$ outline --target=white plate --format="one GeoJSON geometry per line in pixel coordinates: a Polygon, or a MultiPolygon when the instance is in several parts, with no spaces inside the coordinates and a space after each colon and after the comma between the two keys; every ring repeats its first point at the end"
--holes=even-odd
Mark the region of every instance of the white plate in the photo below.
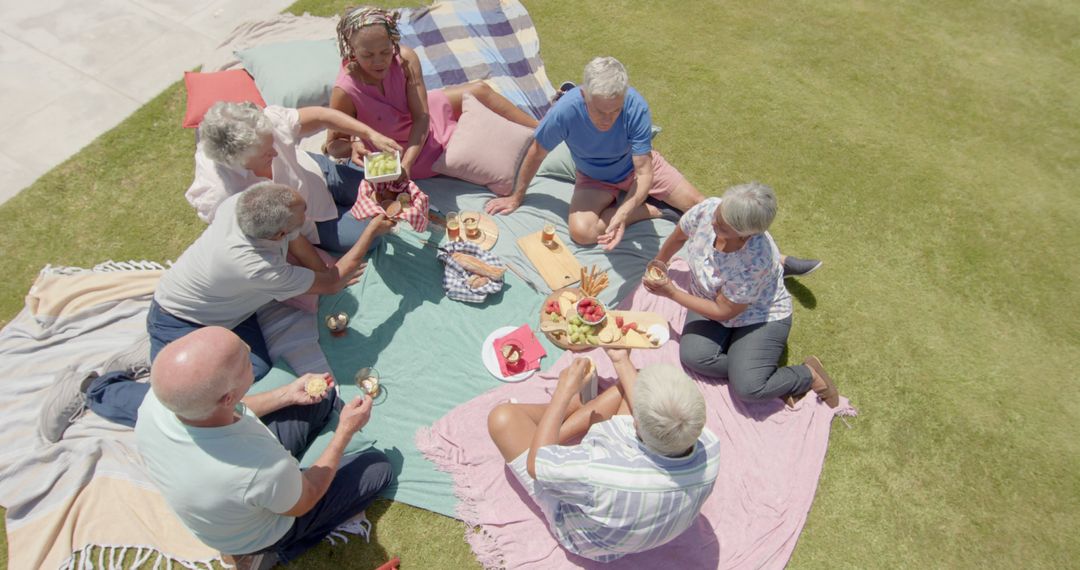
{"type": "Polygon", "coordinates": [[[519,382],[527,379],[534,374],[537,370],[530,370],[511,376],[503,376],[501,373],[498,359],[494,347],[495,340],[511,333],[519,327],[512,326],[506,326],[497,329],[490,334],[484,341],[482,345],[481,354],[482,360],[488,372],[498,379],[505,382],[519,382]]]}
{"type": "Polygon", "coordinates": [[[670,332],[669,327],[665,324],[655,324],[648,328],[646,332],[656,337],[659,341],[657,346],[663,346],[670,338],[670,332]]]}

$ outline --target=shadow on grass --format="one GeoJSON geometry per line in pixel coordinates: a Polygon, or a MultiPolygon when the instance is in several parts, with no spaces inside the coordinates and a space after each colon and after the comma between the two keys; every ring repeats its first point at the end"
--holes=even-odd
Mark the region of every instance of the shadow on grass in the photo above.
{"type": "Polygon", "coordinates": [[[816,308],[817,304],[816,297],[811,290],[796,279],[785,279],[785,285],[789,292],[799,303],[803,307],[811,310],[816,308]]]}
{"type": "Polygon", "coordinates": [[[390,560],[392,556],[380,542],[378,521],[385,515],[392,505],[392,500],[380,498],[371,503],[364,511],[371,524],[370,540],[366,542],[360,535],[347,535],[348,542],[342,545],[340,537],[332,543],[325,539],[294,561],[289,567],[326,568],[374,568],[390,560]]]}

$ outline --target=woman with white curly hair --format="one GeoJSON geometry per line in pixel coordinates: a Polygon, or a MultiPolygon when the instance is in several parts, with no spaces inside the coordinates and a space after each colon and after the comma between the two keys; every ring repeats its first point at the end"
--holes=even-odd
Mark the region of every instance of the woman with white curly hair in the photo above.
{"type": "Polygon", "coordinates": [[[782,367],[778,365],[791,329],[793,309],[790,295],[785,286],[781,254],[767,230],[774,218],[778,207],[775,193],[771,187],[753,182],[728,188],[721,198],[709,198],[687,211],[674,231],[660,248],[656,260],[666,263],[686,244],[691,276],[691,289],[685,292],[668,279],[644,280],[644,287],[656,295],[670,298],[688,310],[680,344],[680,355],[684,367],[706,376],[727,378],[734,393],[743,400],[758,401],[781,398],[791,406],[811,389],[832,408],[838,405],[839,393],[816,356],[809,356],[802,364],[782,367]]]}
{"type": "Polygon", "coordinates": [[[305,266],[315,270],[326,269],[313,248],[312,243],[337,254],[347,251],[362,235],[368,221],[355,219],[350,210],[355,203],[363,171],[346,164],[339,164],[323,155],[305,152],[297,146],[303,138],[324,129],[333,128],[365,140],[381,150],[400,150],[400,146],[352,117],[326,107],[306,107],[298,109],[271,106],[261,109],[252,103],[220,102],[208,109],[199,127],[194,180],[185,195],[203,221],[210,223],[219,204],[226,198],[260,182],[272,181],[295,189],[307,203],[307,218],[299,239],[290,242],[290,252],[305,266]]]}
{"type": "Polygon", "coordinates": [[[692,524],[712,489],[719,470],[719,445],[717,437],[705,427],[707,407],[696,385],[677,365],[655,364],[636,370],[626,349],[607,349],[619,383],[583,405],[577,395],[584,386],[596,381],[590,360],[578,357],[561,373],[549,404],[503,403],[493,409],[488,418],[489,433],[515,477],[541,509],[553,534],[566,550],[592,560],[606,562],[663,545],[680,535],[692,524]],[[569,444],[584,435],[577,445],[569,444]]]}

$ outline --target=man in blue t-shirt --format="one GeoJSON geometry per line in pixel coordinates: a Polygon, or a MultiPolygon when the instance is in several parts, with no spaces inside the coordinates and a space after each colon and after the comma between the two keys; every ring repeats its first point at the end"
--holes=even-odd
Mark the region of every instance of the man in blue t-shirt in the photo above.
{"type": "Polygon", "coordinates": [[[537,127],[534,140],[523,162],[514,191],[510,196],[490,200],[484,208],[490,214],[513,212],[522,202],[527,189],[545,156],[561,142],[565,141],[572,155],[577,171],[568,224],[571,237],[579,244],[599,243],[607,250],[613,249],[621,239],[626,226],[638,221],[663,216],[662,203],[683,212],[703,200],[701,193],[651,147],[651,117],[648,105],[642,96],[628,85],[628,76],[623,64],[611,57],[597,57],[586,65],[582,87],[570,90],[562,96],[537,127]],[[660,202],[645,200],[651,197],[660,202]]]}
{"type": "MultiPolygon", "coordinates": [[[[528,187],[546,155],[561,142],[567,143],[576,168],[575,190],[571,200],[568,227],[572,240],[583,245],[598,243],[609,251],[618,244],[627,225],[650,218],[679,216],[703,200],[701,193],[651,147],[652,123],[648,104],[640,94],[628,85],[628,76],[623,64],[611,57],[596,57],[585,66],[583,86],[566,91],[541,121],[535,132],[535,139],[522,162],[513,193],[509,196],[492,199],[484,206],[488,214],[508,214],[517,209],[523,201],[528,187]]],[[[806,275],[821,267],[822,261],[781,255],[785,277],[806,275]]]]}

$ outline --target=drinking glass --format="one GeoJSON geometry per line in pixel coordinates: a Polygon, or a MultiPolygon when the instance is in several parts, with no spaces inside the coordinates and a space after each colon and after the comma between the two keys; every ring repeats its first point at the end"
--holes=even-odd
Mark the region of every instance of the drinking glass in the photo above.
{"type": "Polygon", "coordinates": [[[480,236],[479,225],[479,214],[475,213],[470,213],[466,216],[464,216],[464,224],[466,232],[466,236],[470,239],[475,239],[480,236]]]}
{"type": "Polygon", "coordinates": [[[446,221],[447,237],[449,241],[456,241],[459,239],[460,231],[460,222],[458,212],[449,212],[446,217],[446,221]]]}
{"type": "MultiPolygon", "coordinates": [[[[372,367],[365,367],[358,370],[355,376],[355,381],[356,385],[364,394],[368,394],[367,389],[363,384],[365,380],[372,379],[377,383],[380,381],[380,376],[377,370],[372,367]]],[[[373,398],[377,396],[379,392],[378,391],[374,394],[370,394],[373,398]]],[[[381,385],[379,389],[381,392],[381,385]]]]}
{"type": "Polygon", "coordinates": [[[543,244],[549,248],[553,248],[555,244],[554,242],[555,234],[555,226],[551,223],[546,223],[543,228],[541,239],[543,244]]]}

